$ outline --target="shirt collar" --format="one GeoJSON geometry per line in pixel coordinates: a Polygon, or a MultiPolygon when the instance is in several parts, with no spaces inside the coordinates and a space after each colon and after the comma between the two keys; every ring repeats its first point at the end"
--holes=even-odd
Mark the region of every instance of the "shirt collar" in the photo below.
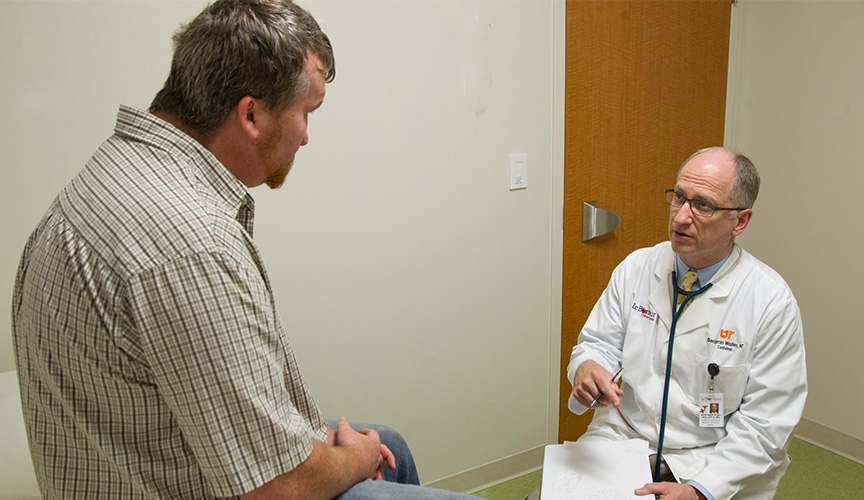
{"type": "MultiPolygon", "coordinates": [[[[716,263],[701,269],[694,269],[698,275],[698,281],[692,285],[694,289],[699,288],[710,282],[713,277],[728,259],[731,254],[731,248],[730,252],[722,259],[716,263]]],[[[687,271],[692,269],[683,262],[680,256],[676,254],[676,262],[677,280],[679,287],[687,271]]]]}
{"type": "Polygon", "coordinates": [[[186,157],[194,170],[194,174],[199,183],[199,191],[204,188],[202,194],[215,201],[220,210],[234,218],[243,225],[251,236],[254,222],[254,201],[246,186],[235,177],[213,154],[197,141],[172,125],[150,113],[133,107],[121,105],[115,129],[116,134],[150,143],[173,154],[186,157]]]}

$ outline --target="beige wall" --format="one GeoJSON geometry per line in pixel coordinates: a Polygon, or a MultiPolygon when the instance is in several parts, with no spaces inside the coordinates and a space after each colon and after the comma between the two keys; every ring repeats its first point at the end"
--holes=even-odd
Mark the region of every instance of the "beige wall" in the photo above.
{"type": "MultiPolygon", "coordinates": [[[[553,58],[562,51],[552,46],[563,5],[549,0],[494,1],[353,1],[311,0],[299,2],[314,14],[335,45],[338,77],[328,88],[324,106],[311,116],[310,144],[302,150],[285,187],[279,191],[253,190],[257,203],[256,238],[269,269],[280,311],[304,372],[326,415],[388,424],[402,430],[414,448],[424,483],[472,470],[468,481],[438,483],[462,488],[540,464],[542,448],[554,434],[557,374],[550,360],[556,360],[560,256],[553,259],[560,229],[560,203],[553,209],[561,156],[552,139],[561,135],[553,105],[558,86],[553,80],[553,58]],[[508,190],[507,154],[528,153],[528,189],[508,190]]],[[[172,30],[199,11],[203,1],[4,2],[0,2],[0,110],[0,148],[3,152],[2,213],[0,217],[0,371],[13,369],[9,320],[12,282],[22,246],[51,199],[111,132],[119,103],[146,107],[168,73],[172,30]]]]}
{"type": "Polygon", "coordinates": [[[864,347],[860,324],[861,294],[857,287],[864,279],[864,264],[858,254],[864,239],[864,224],[859,223],[861,189],[864,184],[861,149],[864,132],[864,1],[777,1],[739,0],[734,12],[726,143],[750,156],[761,173],[763,183],[753,222],[740,239],[743,245],[782,274],[796,293],[804,322],[810,392],[799,436],[864,461],[864,431],[861,359],[864,347]]]}

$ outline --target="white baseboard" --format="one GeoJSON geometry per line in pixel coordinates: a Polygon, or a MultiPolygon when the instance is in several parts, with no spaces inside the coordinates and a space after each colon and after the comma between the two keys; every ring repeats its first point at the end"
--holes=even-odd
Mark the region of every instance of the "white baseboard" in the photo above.
{"type": "Polygon", "coordinates": [[[835,453],[849,459],[859,463],[864,464],[864,440],[852,436],[815,422],[808,419],[802,418],[795,430],[795,437],[835,453]]]}
{"type": "Polygon", "coordinates": [[[486,464],[423,485],[429,487],[465,493],[472,493],[531,472],[541,469],[543,464],[545,445],[543,445],[486,464]]]}

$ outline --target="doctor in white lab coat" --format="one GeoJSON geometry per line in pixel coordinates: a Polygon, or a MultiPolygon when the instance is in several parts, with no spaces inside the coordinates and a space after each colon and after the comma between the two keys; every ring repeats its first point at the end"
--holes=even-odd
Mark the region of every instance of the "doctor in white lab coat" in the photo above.
{"type": "Polygon", "coordinates": [[[587,433],[579,440],[640,438],[648,441],[655,452],[658,441],[670,327],[675,296],[673,270],[680,281],[690,269],[699,273],[693,290],[711,283],[711,288],[695,298],[679,319],[674,343],[663,457],[675,480],[649,484],[635,491],[639,495],[657,494],[662,500],[684,498],[743,499],[771,498],[789,462],[786,452],[803,410],[807,391],[803,332],[799,309],[791,291],[781,276],[733,242],[749,223],[759,184],[758,173],[746,157],[728,149],[712,148],[695,153],[681,168],[675,188],[666,194],[671,206],[669,222],[670,241],[632,252],[616,269],[581,332],[568,367],[569,380],[575,383],[568,407],[576,414],[584,413],[601,390],[604,394],[587,433]],[[721,400],[722,418],[711,420],[705,395],[721,400]],[[618,367],[624,367],[621,389],[609,381],[618,367]],[[712,378],[707,367],[713,363],[720,371],[712,378]]]}

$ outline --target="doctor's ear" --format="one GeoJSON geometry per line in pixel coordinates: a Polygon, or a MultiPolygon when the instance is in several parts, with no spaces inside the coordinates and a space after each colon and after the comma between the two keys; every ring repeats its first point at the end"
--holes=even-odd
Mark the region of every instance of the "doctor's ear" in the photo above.
{"type": "Polygon", "coordinates": [[[749,223],[752,218],[752,209],[745,209],[738,212],[736,218],[736,222],[735,226],[732,231],[733,237],[736,237],[742,233],[749,223]]]}

